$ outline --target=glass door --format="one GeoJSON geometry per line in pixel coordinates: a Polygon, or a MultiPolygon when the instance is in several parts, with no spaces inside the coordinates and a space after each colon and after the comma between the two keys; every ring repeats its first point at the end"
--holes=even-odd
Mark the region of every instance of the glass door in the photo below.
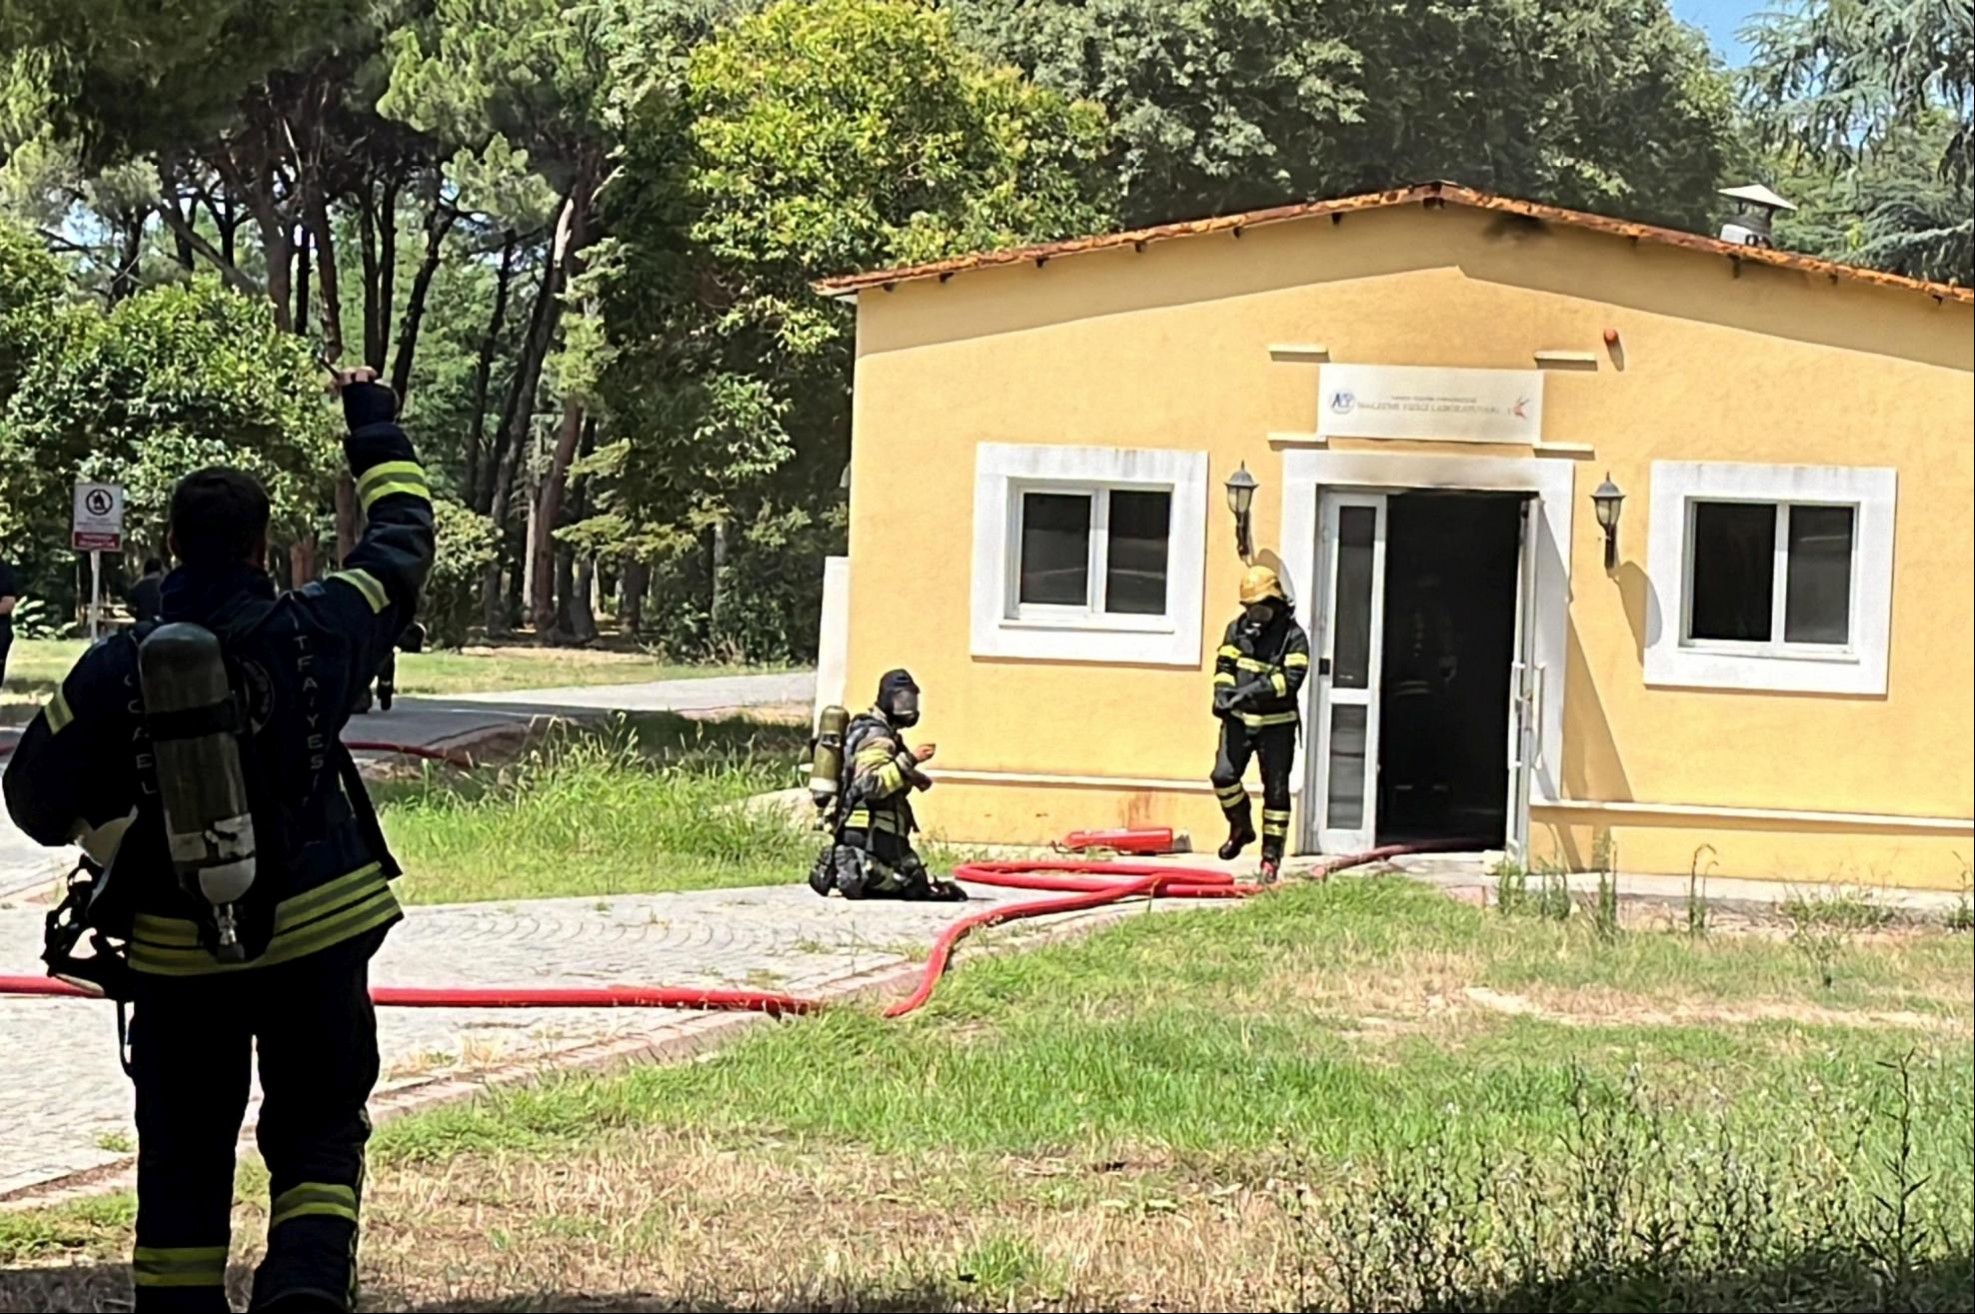
{"type": "Polygon", "coordinates": [[[1315,818],[1317,850],[1328,854],[1359,853],[1375,846],[1380,678],[1382,656],[1387,500],[1385,493],[1326,492],[1322,494],[1319,549],[1321,593],[1315,613],[1319,627],[1317,685],[1314,702],[1312,795],[1307,814],[1315,818]]]}
{"type": "Polygon", "coordinates": [[[1507,803],[1505,849],[1510,861],[1520,866],[1527,863],[1531,780],[1540,743],[1544,667],[1534,661],[1536,543],[1538,538],[1537,499],[1530,495],[1521,501],[1519,557],[1509,702],[1507,803]]]}

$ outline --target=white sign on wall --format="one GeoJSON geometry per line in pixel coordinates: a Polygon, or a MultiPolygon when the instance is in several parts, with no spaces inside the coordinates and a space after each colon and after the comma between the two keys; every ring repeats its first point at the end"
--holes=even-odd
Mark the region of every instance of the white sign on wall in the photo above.
{"type": "Polygon", "coordinates": [[[1321,370],[1318,427],[1319,436],[1533,444],[1542,440],[1543,374],[1537,371],[1327,364],[1321,370]]]}

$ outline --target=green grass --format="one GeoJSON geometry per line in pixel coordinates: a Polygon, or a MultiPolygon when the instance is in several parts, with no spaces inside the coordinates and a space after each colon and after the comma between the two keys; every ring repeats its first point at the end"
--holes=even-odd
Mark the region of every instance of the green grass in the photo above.
{"type": "MultiPolygon", "coordinates": [[[[1401,882],[1344,879],[1325,887],[1295,886],[1236,908],[1133,918],[1078,941],[964,963],[921,1014],[891,1023],[860,1007],[752,1030],[705,1061],[509,1090],[384,1125],[373,1142],[365,1279],[388,1308],[674,1309],[1945,1309],[1966,1307],[1975,1180],[1975,1067],[1967,990],[1975,944],[1942,931],[1879,935],[1850,947],[1859,964],[1826,988],[1785,938],[1637,932],[1602,940],[1589,919],[1501,918],[1401,882]]],[[[59,1215],[2,1233],[18,1255],[107,1254],[101,1226],[59,1215]]],[[[18,1305],[48,1307],[34,1287],[18,1305]]]]}
{"type": "Polygon", "coordinates": [[[658,892],[798,881],[805,875],[817,841],[781,815],[739,806],[752,795],[795,785],[807,731],[743,718],[708,723],[662,714],[621,719],[603,734],[560,733],[510,765],[468,776],[443,766],[429,766],[415,779],[385,783],[374,790],[388,838],[407,875],[397,884],[401,897],[417,904],[658,892]]]}
{"type": "Polygon", "coordinates": [[[888,1153],[959,1147],[990,1154],[1099,1153],[1126,1141],[1212,1157],[1291,1144],[1339,1161],[1388,1151],[1446,1132],[1466,1146],[1545,1152],[1570,1116],[1564,1096],[1579,1069],[1611,1085],[1642,1064],[1684,1118],[1704,1115],[1711,1098],[1730,1119],[1766,1136],[1796,1136],[1811,1119],[1808,1092],[1854,1090],[1876,1062],[1916,1045],[1941,1051],[1925,1078],[1942,1114],[1930,1167],[1960,1182],[1970,1178],[1948,1116],[1967,1112],[1971,1062],[1967,1047],[1942,1043],[1967,1017],[1968,941],[1943,940],[1860,979],[1835,1007],[1785,944],[1723,938],[1700,949],[1676,936],[1634,936],[1605,949],[1591,935],[1490,917],[1404,885],[1346,881],[1326,890],[1298,888],[1227,914],[1137,919],[1086,942],[976,963],[944,984],[931,1009],[899,1026],[855,1010],[756,1035],[704,1066],[645,1069],[625,1079],[558,1084],[432,1115],[382,1133],[381,1154],[416,1156],[453,1144],[545,1144],[611,1127],[654,1124],[860,1143],[888,1153]],[[1960,1009],[1940,1030],[1897,1034],[1873,1025],[1840,1025],[1843,1011],[1911,1006],[1923,997],[1937,1010],[1960,1009]],[[1505,1015],[1463,1007],[1458,985],[1518,991],[1549,1003],[1539,1012],[1505,1015]],[[1668,1025],[1664,1016],[1678,1004],[1763,1001],[1748,1018],[1668,1025]],[[1411,997],[1438,976],[1449,1025],[1427,1024],[1411,997]],[[1369,1046],[1364,1035],[1372,1019],[1410,1024],[1369,1046]]]}

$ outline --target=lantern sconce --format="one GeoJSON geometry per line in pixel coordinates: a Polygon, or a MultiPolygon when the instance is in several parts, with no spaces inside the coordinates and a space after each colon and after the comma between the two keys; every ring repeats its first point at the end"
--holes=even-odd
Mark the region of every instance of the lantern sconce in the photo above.
{"type": "Polygon", "coordinates": [[[1229,507],[1235,518],[1238,554],[1245,563],[1253,554],[1251,534],[1251,514],[1253,501],[1259,482],[1246,468],[1244,462],[1228,478],[1225,485],[1229,507]]]}
{"type": "Polygon", "coordinates": [[[1617,562],[1616,536],[1625,494],[1611,481],[1609,471],[1604,480],[1592,494],[1597,521],[1605,534],[1605,567],[1608,573],[1616,569],[1617,562]]]}

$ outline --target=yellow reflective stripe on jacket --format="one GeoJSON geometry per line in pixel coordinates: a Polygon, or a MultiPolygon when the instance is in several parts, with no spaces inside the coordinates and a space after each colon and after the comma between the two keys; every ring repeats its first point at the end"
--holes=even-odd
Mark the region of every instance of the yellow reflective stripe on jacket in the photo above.
{"type": "Polygon", "coordinates": [[[1237,660],[1237,665],[1240,669],[1253,672],[1264,673],[1274,670],[1272,664],[1250,657],[1242,657],[1237,660]]]}
{"type": "Polygon", "coordinates": [[[268,1226],[271,1230],[297,1218],[308,1217],[330,1217],[344,1219],[354,1224],[358,1222],[357,1199],[354,1187],[340,1184],[306,1182],[281,1193],[273,1202],[268,1226]]]}
{"type": "Polygon", "coordinates": [[[366,513],[379,498],[394,494],[409,494],[430,500],[430,491],[424,471],[418,463],[410,461],[392,461],[381,463],[366,470],[358,482],[357,487],[360,502],[366,513]]]}
{"type": "Polygon", "coordinates": [[[388,603],[388,596],[383,584],[366,571],[359,569],[333,571],[325,577],[325,582],[340,581],[358,590],[364,597],[374,613],[380,613],[388,603]]]}
{"type": "Polygon", "coordinates": [[[274,932],[266,953],[245,963],[220,963],[200,945],[197,925],[189,920],[144,914],[135,917],[130,948],[130,966],[137,971],[170,976],[204,975],[274,965],[305,957],[396,920],[403,911],[376,863],[282,902],[276,909],[274,932]]]}
{"type": "Polygon", "coordinates": [[[1213,679],[1213,683],[1217,686],[1234,686],[1237,682],[1236,676],[1229,672],[1218,672],[1213,679]]]}
{"type": "Polygon", "coordinates": [[[140,1287],[190,1287],[223,1286],[229,1247],[221,1245],[198,1247],[136,1247],[133,1254],[133,1282],[140,1287]]]}
{"type": "Polygon", "coordinates": [[[1282,672],[1272,672],[1269,678],[1272,686],[1279,697],[1286,697],[1288,693],[1287,679],[1282,672]]]}
{"type": "Polygon", "coordinates": [[[897,834],[902,833],[898,818],[888,811],[880,810],[875,812],[867,808],[854,809],[847,814],[844,823],[846,829],[874,830],[882,833],[897,834]]]}
{"type": "Polygon", "coordinates": [[[1224,644],[1217,650],[1217,656],[1230,660],[1238,660],[1243,656],[1241,651],[1237,646],[1224,644]]]}
{"type": "Polygon", "coordinates": [[[1244,725],[1253,728],[1296,723],[1299,718],[1296,711],[1263,714],[1246,712],[1237,713],[1244,725]]]}
{"type": "Polygon", "coordinates": [[[1284,657],[1283,663],[1286,668],[1309,667],[1310,659],[1308,652],[1291,652],[1284,657]]]}
{"type": "Polygon", "coordinates": [[[73,721],[74,717],[63,690],[58,686],[43,709],[43,714],[47,722],[50,734],[56,734],[73,721]]]}

